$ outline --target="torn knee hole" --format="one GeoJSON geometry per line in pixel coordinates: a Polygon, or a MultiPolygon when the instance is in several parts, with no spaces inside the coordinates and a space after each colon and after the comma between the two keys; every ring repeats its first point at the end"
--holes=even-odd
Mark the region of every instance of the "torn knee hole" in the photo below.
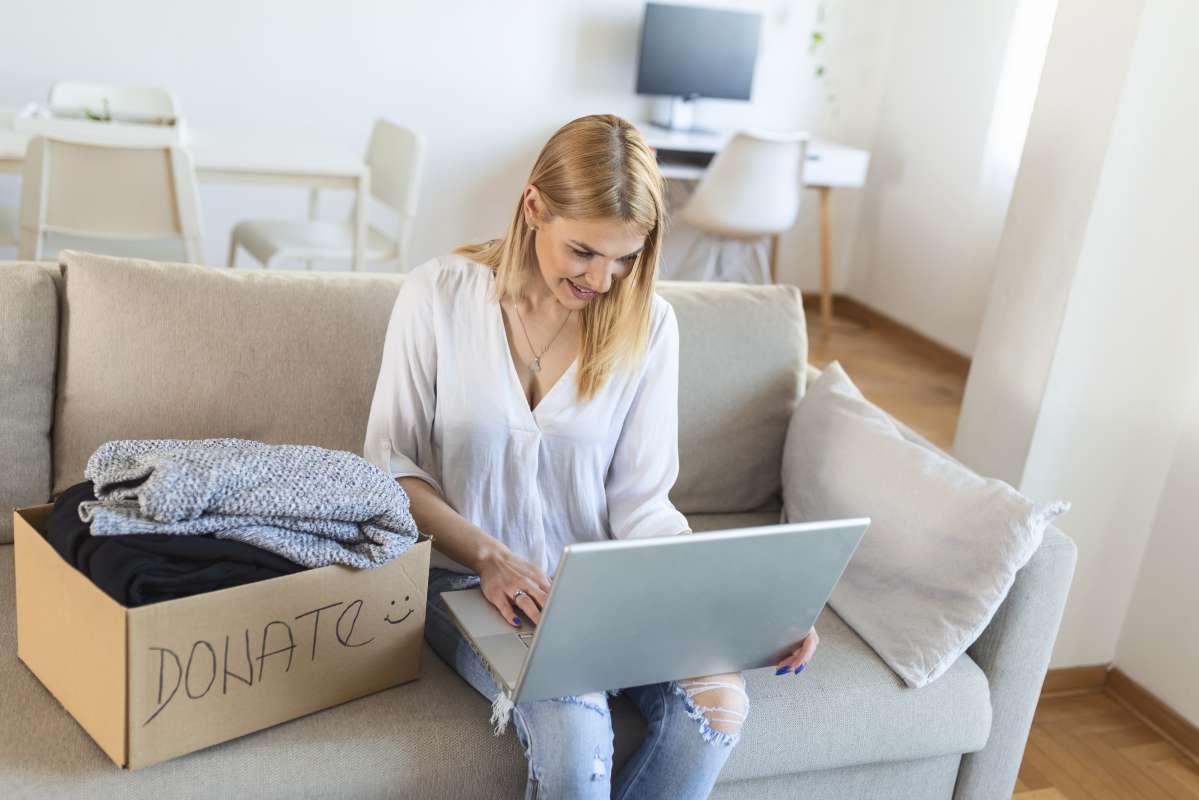
{"type": "Polygon", "coordinates": [[[710,728],[730,736],[735,736],[739,733],[747,715],[748,701],[743,677],[737,673],[723,675],[686,679],[678,682],[694,711],[701,713],[710,728]]]}
{"type": "Polygon", "coordinates": [[[599,781],[604,780],[607,776],[607,767],[604,759],[599,752],[596,752],[592,764],[592,773],[590,777],[591,781],[599,781]]]}
{"type": "Polygon", "coordinates": [[[596,691],[584,694],[552,698],[553,701],[579,705],[597,713],[604,715],[609,712],[609,708],[607,704],[607,695],[603,692],[596,691]]]}

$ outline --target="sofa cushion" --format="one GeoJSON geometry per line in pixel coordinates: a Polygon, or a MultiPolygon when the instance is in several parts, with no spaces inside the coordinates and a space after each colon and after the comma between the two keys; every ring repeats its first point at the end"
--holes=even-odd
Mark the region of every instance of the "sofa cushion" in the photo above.
{"type": "Polygon", "coordinates": [[[56,263],[9,262],[0,264],[0,455],[0,543],[12,542],[12,509],[45,502],[49,496],[51,480],[51,440],[58,327],[58,296],[61,274],[56,263]]]}
{"type": "MultiPolygon", "coordinates": [[[[525,762],[512,727],[499,739],[490,735],[489,704],[425,645],[419,680],[132,773],[119,771],[16,657],[12,546],[0,546],[0,687],[0,779],[8,795],[160,797],[184,794],[218,781],[223,794],[255,796],[480,796],[521,796],[525,778],[525,762]]],[[[816,623],[822,641],[809,667],[799,675],[776,676],[770,667],[747,672],[750,707],[742,739],[721,774],[720,784],[886,761],[911,761],[982,749],[987,739],[992,715],[986,677],[968,656],[963,656],[940,680],[920,690],[910,689],[827,607],[816,623]]],[[[644,722],[627,697],[612,699],[617,767],[624,763],[644,736],[644,722]]],[[[730,524],[769,524],[777,521],[777,511],[740,515],[695,515],[688,519],[694,531],[710,530],[730,524]]]]}
{"type": "Polygon", "coordinates": [[[65,290],[60,338],[62,345],[54,436],[54,494],[82,480],[86,461],[101,443],[119,438],[204,438],[230,436],[274,443],[308,444],[360,453],[382,350],[382,336],[402,275],[366,273],[321,274],[222,269],[62,251],[65,290]]]}
{"type": "MultiPolygon", "coordinates": [[[[105,441],[118,438],[198,438],[234,436],[274,443],[302,443],[360,453],[388,320],[403,274],[228,270],[63,251],[65,297],[62,324],[63,359],[54,432],[54,493],[80,481],[88,457],[105,441]]],[[[657,291],[675,307],[680,327],[680,473],[670,497],[682,512],[741,512],[781,503],[779,475],[786,426],[799,395],[807,352],[799,290],[789,286],[751,286],[661,281],[657,291]]]]}
{"type": "Polygon", "coordinates": [[[778,524],[781,517],[781,509],[776,509],[772,506],[765,506],[761,510],[733,513],[706,513],[689,515],[688,519],[694,532],[709,531],[778,524]]]}
{"type": "Polygon", "coordinates": [[[659,281],[659,293],[674,306],[680,330],[679,421],[680,474],[669,497],[684,514],[704,512],[741,512],[781,503],[780,467],[787,424],[801,393],[807,354],[807,338],[800,293],[796,287],[787,285],[745,285],[715,282],[659,281]]]}

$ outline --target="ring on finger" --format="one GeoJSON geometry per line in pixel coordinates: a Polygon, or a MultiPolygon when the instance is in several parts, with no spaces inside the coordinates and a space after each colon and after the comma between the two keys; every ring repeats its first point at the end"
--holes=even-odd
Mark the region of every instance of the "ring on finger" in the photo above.
{"type": "Polygon", "coordinates": [[[522,595],[526,595],[527,593],[525,590],[521,589],[516,591],[513,595],[512,599],[515,600],[522,595]]]}

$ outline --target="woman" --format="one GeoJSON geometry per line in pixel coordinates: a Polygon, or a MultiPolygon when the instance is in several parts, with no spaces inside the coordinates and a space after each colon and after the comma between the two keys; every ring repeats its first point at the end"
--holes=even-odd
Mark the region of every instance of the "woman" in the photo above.
{"type": "MultiPolygon", "coordinates": [[[[389,320],[380,373],[370,412],[364,456],[400,480],[420,529],[434,536],[425,635],[434,650],[493,705],[492,720],[501,734],[510,713],[529,765],[527,797],[706,797],[738,738],[749,706],[742,674],[734,673],[624,688],[648,721],[647,739],[612,781],[612,731],[607,696],[621,689],[512,705],[448,617],[440,592],[476,586],[515,628],[539,620],[563,546],[569,542],[691,533],[687,521],[667,498],[678,472],[677,426],[678,330],[673,308],[654,291],[664,227],[663,181],[654,156],[635,126],[614,115],[591,115],[569,122],[548,139],[535,164],[504,238],[466,246],[413,268],[402,285],[389,320]]],[[[801,669],[819,642],[813,629],[779,665],[778,674],[801,669]]]]}

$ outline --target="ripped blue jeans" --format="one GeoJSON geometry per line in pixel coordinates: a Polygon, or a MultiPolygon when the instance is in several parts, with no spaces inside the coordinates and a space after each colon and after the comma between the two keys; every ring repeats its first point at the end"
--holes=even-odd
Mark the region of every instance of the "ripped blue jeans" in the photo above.
{"type": "MultiPolygon", "coordinates": [[[[699,705],[694,696],[710,690],[711,683],[700,681],[673,681],[546,700],[508,704],[529,767],[525,800],[545,798],[707,798],[740,735],[740,724],[745,718],[749,703],[741,680],[738,685],[719,684],[738,691],[743,701],[738,708],[699,705]],[[613,779],[613,730],[607,696],[623,693],[634,702],[648,723],[645,740],[613,779]],[[711,722],[736,722],[733,734],[712,726],[711,722]]],[[[493,722],[504,700],[489,672],[452,622],[440,592],[479,586],[479,576],[435,568],[430,569],[425,637],[434,651],[493,705],[493,722]]]]}

